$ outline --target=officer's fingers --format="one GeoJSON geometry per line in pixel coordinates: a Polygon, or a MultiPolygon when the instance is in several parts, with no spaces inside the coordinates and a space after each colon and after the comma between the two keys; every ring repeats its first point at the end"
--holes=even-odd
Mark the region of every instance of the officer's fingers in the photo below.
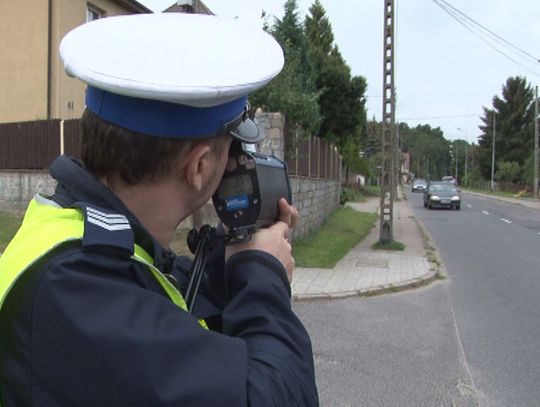
{"type": "Polygon", "coordinates": [[[272,248],[270,252],[272,254],[281,262],[285,269],[289,283],[293,282],[292,281],[294,266],[295,262],[292,253],[292,245],[286,240],[289,228],[284,222],[277,222],[266,231],[273,234],[273,241],[272,248]]]}
{"type": "Polygon", "coordinates": [[[298,222],[299,214],[297,208],[293,206],[290,206],[291,212],[291,221],[289,225],[290,228],[295,228],[298,222]]]}
{"type": "Polygon", "coordinates": [[[283,221],[278,221],[269,227],[268,229],[283,236],[286,240],[287,239],[289,231],[289,224],[283,221]]]}
{"type": "Polygon", "coordinates": [[[284,198],[279,199],[279,211],[280,213],[279,220],[286,223],[291,229],[296,225],[298,218],[298,213],[297,209],[293,206],[288,204],[287,200],[284,198]]]}
{"type": "Polygon", "coordinates": [[[292,254],[292,246],[287,241],[287,254],[284,266],[286,270],[287,276],[289,283],[292,283],[293,277],[293,272],[295,264],[295,260],[292,254]]]}

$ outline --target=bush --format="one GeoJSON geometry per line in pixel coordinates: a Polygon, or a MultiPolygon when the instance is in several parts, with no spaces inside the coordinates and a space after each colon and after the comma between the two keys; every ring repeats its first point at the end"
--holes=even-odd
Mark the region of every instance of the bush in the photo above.
{"type": "Polygon", "coordinates": [[[516,162],[512,161],[513,162],[503,162],[498,162],[498,169],[496,175],[497,181],[503,182],[507,182],[516,183],[521,181],[521,169],[520,165],[516,162]]]}
{"type": "Polygon", "coordinates": [[[342,205],[343,205],[347,202],[360,202],[365,201],[365,198],[361,192],[356,188],[352,186],[343,186],[341,190],[340,203],[342,205]]]}

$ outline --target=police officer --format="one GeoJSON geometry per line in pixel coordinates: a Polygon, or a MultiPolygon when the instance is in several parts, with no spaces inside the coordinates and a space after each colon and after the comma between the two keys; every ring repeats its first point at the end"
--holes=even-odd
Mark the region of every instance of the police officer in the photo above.
{"type": "Polygon", "coordinates": [[[60,51],[67,73],[87,83],[86,109],[83,115],[82,163],[62,155],[51,165],[51,175],[59,182],[53,197],[37,195],[30,204],[20,229],[0,259],[0,394],[1,406],[318,406],[310,337],[290,307],[290,285],[294,263],[287,237],[298,217],[296,209],[281,199],[279,222],[256,233],[250,241],[232,245],[213,254],[204,291],[198,297],[194,314],[187,312],[182,292],[190,265],[186,258],[175,258],[168,248],[178,223],[205,204],[216,189],[226,165],[232,139],[251,144],[262,139],[257,127],[245,114],[247,94],[264,85],[282,70],[282,51],[270,35],[220,17],[169,13],[106,18],[78,27],[62,40],[60,51]]]}

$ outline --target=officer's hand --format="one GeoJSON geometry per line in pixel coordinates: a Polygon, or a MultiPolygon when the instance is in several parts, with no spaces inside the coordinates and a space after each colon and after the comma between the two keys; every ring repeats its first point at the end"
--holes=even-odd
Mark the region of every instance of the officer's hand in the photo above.
{"type": "MultiPolygon", "coordinates": [[[[292,248],[290,244],[287,240],[289,229],[289,224],[281,220],[267,228],[258,230],[249,241],[230,245],[225,248],[225,260],[227,261],[233,254],[247,250],[260,250],[269,253],[278,259],[285,268],[289,282],[292,282],[292,277],[294,266],[294,259],[292,255],[292,248]]],[[[291,224],[295,215],[291,213],[285,217],[290,217],[291,224]]]]}
{"type": "Polygon", "coordinates": [[[279,207],[280,213],[279,220],[287,224],[291,229],[295,227],[297,223],[298,219],[298,210],[293,206],[288,204],[287,200],[284,198],[279,199],[279,207]]]}

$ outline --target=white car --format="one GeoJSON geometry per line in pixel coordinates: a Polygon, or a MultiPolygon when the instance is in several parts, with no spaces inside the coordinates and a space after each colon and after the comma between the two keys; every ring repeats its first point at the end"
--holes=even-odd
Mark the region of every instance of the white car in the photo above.
{"type": "Polygon", "coordinates": [[[427,182],[424,179],[418,178],[414,180],[413,181],[411,188],[411,192],[422,191],[424,191],[425,190],[427,186],[427,182]]]}
{"type": "Polygon", "coordinates": [[[442,176],[442,181],[445,182],[449,183],[453,185],[457,184],[455,183],[455,179],[451,176],[444,176],[443,178],[442,176]]]}

